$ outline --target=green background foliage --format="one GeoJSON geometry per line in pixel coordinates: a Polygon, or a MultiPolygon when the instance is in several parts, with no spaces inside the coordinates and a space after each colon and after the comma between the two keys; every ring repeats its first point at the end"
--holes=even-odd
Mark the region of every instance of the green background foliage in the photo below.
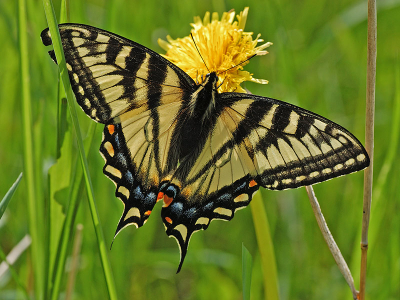
{"type": "MultiPolygon", "coordinates": [[[[364,142],[364,124],[366,77],[367,1],[349,1],[307,0],[299,2],[286,0],[250,1],[173,1],[75,0],[70,3],[70,21],[100,27],[131,39],[162,54],[156,40],[169,34],[174,38],[188,35],[193,16],[203,16],[206,11],[222,13],[233,8],[238,12],[246,6],[251,7],[245,30],[261,34],[264,40],[273,42],[268,55],[254,58],[246,67],[255,77],[269,80],[270,84],[262,86],[250,82],[244,86],[254,93],[286,101],[318,113],[340,124],[364,142]]],[[[176,242],[166,236],[159,216],[161,206],[157,204],[148,223],[137,231],[133,226],[123,230],[114,241],[112,249],[108,252],[119,299],[240,299],[242,292],[242,242],[253,256],[251,299],[266,299],[259,252],[250,209],[239,211],[231,222],[213,222],[208,230],[193,235],[182,272],[175,274],[179,258],[176,242]]],[[[32,125],[36,209],[38,210],[39,254],[29,251],[19,258],[14,267],[29,293],[34,295],[36,267],[48,282],[48,270],[54,259],[57,239],[70,193],[69,188],[81,167],[67,109],[63,118],[67,128],[58,165],[49,169],[57,161],[57,66],[51,62],[40,40],[40,32],[47,27],[42,1],[27,0],[27,25],[32,125]]],[[[400,0],[383,0],[378,2],[378,45],[376,98],[374,195],[370,227],[370,241],[368,258],[367,299],[400,299],[400,197],[398,191],[400,173],[398,152],[400,97],[400,27],[400,0]]],[[[278,275],[280,299],[351,299],[351,294],[323,240],[308,201],[305,188],[276,192],[263,190],[262,194],[274,246],[278,275]]],[[[24,144],[18,30],[18,7],[16,1],[0,1],[0,127],[2,131],[0,147],[0,199],[6,193],[24,167],[23,150],[24,144]]],[[[357,287],[359,278],[363,175],[359,172],[316,185],[315,190],[328,224],[353,274],[357,287]]],[[[73,299],[107,299],[107,291],[84,186],[78,185],[80,203],[75,222],[83,224],[83,235],[73,299]]],[[[103,127],[97,124],[88,157],[95,197],[107,246],[111,244],[123,204],[114,196],[115,186],[102,174],[103,160],[98,152],[103,127]]],[[[6,255],[31,229],[28,224],[27,184],[24,176],[0,223],[0,247],[6,255]]],[[[7,274],[0,279],[0,299],[24,298],[19,285],[7,274]]],[[[91,122],[80,109],[77,114],[85,137],[91,122]]],[[[60,300],[66,290],[69,268],[67,264],[61,287],[60,300]]],[[[60,12],[60,1],[55,1],[55,12],[60,12]]]]}

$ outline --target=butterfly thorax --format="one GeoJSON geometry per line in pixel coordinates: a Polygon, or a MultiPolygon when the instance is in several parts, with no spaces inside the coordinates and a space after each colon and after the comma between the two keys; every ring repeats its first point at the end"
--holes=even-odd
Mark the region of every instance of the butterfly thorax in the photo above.
{"type": "Polygon", "coordinates": [[[189,115],[202,123],[207,120],[209,116],[213,111],[215,107],[215,102],[217,93],[217,86],[218,78],[216,72],[211,73],[207,74],[204,81],[196,86],[195,92],[191,95],[189,103],[189,115]]]}

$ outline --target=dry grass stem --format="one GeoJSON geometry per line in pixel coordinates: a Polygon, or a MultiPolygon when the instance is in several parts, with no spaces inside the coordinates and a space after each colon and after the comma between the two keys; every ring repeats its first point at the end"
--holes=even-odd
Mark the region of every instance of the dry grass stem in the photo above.
{"type": "Polygon", "coordinates": [[[366,103],[366,122],[365,145],[367,151],[370,157],[370,166],[364,171],[364,189],[363,212],[361,248],[360,290],[359,299],[365,299],[365,290],[366,278],[367,260],[368,238],[368,232],[370,216],[370,211],[372,196],[373,170],[374,134],[375,93],[376,67],[377,46],[376,48],[377,32],[377,25],[376,4],[376,0],[368,0],[368,38],[367,42],[368,46],[367,67],[366,103]]]}

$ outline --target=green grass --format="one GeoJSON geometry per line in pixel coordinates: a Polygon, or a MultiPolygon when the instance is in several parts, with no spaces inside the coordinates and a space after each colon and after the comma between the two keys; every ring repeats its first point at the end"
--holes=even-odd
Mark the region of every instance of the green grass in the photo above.
{"type": "MultiPolygon", "coordinates": [[[[0,278],[0,299],[25,299],[21,286],[38,299],[50,296],[56,272],[61,272],[59,290],[54,297],[61,299],[66,292],[68,265],[63,272],[63,261],[71,255],[76,225],[83,224],[83,239],[73,299],[108,299],[108,291],[82,173],[77,140],[67,106],[57,100],[66,96],[58,95],[58,67],[51,62],[40,40],[40,32],[48,26],[42,1],[26,0],[26,16],[20,0],[18,5],[12,1],[0,1],[0,126],[3,130],[0,146],[0,195],[5,195],[22,170],[24,175],[0,222],[0,247],[6,255],[28,232],[32,238],[32,247],[13,264],[13,275],[0,278]],[[64,247],[65,258],[56,253],[63,224],[66,240],[64,247]]],[[[246,30],[261,34],[265,41],[273,42],[268,55],[254,58],[246,68],[257,78],[269,79],[269,85],[246,84],[252,93],[280,99],[314,111],[346,127],[363,142],[364,138],[366,67],[366,3],[355,1],[306,0],[300,4],[287,0],[257,1],[194,1],[183,4],[179,1],[75,1],[70,2],[70,21],[88,24],[109,30],[138,42],[158,52],[162,52],[156,41],[168,34],[175,38],[187,35],[194,15],[204,16],[206,10],[222,12],[234,8],[239,12],[245,5],[250,7],[246,30]]],[[[95,198],[106,250],[115,281],[115,290],[119,299],[240,299],[242,295],[242,242],[253,257],[250,299],[266,299],[263,265],[250,208],[239,211],[231,222],[213,222],[208,230],[193,235],[182,273],[175,274],[179,258],[178,248],[174,240],[167,237],[159,217],[160,209],[157,205],[148,223],[138,230],[131,226],[120,233],[109,250],[123,206],[114,196],[115,186],[102,173],[103,161],[98,152],[101,139],[102,125],[95,126],[79,108],[77,113],[82,133],[95,198]]],[[[400,1],[378,1],[378,54],[377,63],[375,149],[375,181],[370,228],[370,249],[368,254],[367,299],[398,299],[400,295],[400,213],[400,197],[398,191],[400,159],[398,155],[400,84],[399,67],[400,29],[398,25],[400,1]]],[[[335,264],[323,239],[311,210],[305,189],[281,192],[262,191],[275,258],[277,277],[280,299],[351,299],[351,293],[335,264]]],[[[314,189],[331,231],[351,269],[357,288],[359,277],[363,176],[360,172],[316,185],[314,189]]],[[[57,16],[61,5],[57,0],[54,4],[57,16]]]]}
{"type": "Polygon", "coordinates": [[[252,259],[251,255],[243,243],[242,245],[242,286],[243,300],[249,300],[250,298],[251,285],[252,267],[252,259]]]}

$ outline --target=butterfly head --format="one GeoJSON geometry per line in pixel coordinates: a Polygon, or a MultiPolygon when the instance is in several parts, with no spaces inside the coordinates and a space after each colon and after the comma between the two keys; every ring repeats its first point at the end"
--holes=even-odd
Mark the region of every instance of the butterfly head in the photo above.
{"type": "Polygon", "coordinates": [[[211,73],[207,73],[205,79],[203,81],[202,85],[204,86],[209,85],[213,88],[217,88],[217,85],[219,78],[216,72],[209,72],[211,73]]]}

